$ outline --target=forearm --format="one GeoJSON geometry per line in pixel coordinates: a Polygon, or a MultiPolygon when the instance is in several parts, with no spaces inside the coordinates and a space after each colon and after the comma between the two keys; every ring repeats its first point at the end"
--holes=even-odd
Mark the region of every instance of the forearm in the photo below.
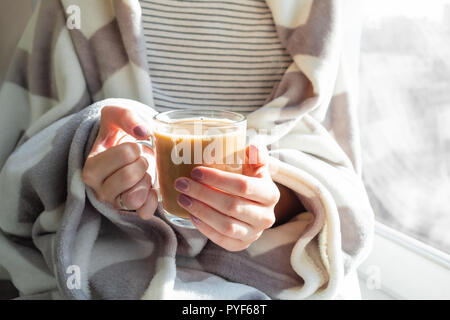
{"type": "Polygon", "coordinates": [[[283,185],[276,183],[277,186],[280,192],[280,198],[278,202],[275,207],[274,211],[276,219],[275,226],[286,222],[299,213],[305,211],[305,209],[301,202],[292,190],[288,188],[283,185]]]}

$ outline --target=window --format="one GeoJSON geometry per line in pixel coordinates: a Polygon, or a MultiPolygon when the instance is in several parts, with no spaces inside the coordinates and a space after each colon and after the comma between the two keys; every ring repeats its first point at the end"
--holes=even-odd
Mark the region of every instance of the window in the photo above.
{"type": "Polygon", "coordinates": [[[450,0],[425,1],[421,0],[378,0],[365,2],[366,15],[361,38],[359,115],[363,156],[363,177],[377,220],[382,223],[446,253],[450,253],[450,0]]]}

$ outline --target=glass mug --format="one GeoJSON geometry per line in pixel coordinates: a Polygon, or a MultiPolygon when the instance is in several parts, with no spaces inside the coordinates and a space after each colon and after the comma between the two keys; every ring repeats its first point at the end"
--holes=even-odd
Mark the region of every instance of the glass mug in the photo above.
{"type": "Polygon", "coordinates": [[[162,203],[163,213],[170,222],[181,227],[195,228],[189,217],[189,212],[177,204],[177,199],[180,193],[174,189],[175,180],[180,177],[190,177],[192,169],[200,165],[212,167],[231,172],[242,173],[242,166],[245,160],[246,130],[246,117],[237,113],[226,111],[202,110],[174,110],[156,114],[152,120],[153,127],[151,136],[149,140],[139,140],[135,142],[153,148],[156,159],[156,173],[158,185],[156,189],[158,194],[158,198],[162,203]]]}

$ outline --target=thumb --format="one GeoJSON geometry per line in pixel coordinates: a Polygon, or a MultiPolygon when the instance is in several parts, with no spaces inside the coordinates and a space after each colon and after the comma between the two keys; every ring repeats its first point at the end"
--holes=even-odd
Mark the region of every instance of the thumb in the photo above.
{"type": "Polygon", "coordinates": [[[128,134],[138,139],[144,139],[149,137],[150,131],[145,122],[141,119],[140,119],[136,113],[126,108],[115,106],[107,106],[102,109],[101,118],[101,125],[107,129],[120,129],[124,131],[128,134]]]}
{"type": "Polygon", "coordinates": [[[246,149],[246,161],[244,167],[244,174],[250,176],[261,176],[265,174],[263,173],[267,171],[268,160],[268,156],[267,149],[263,146],[249,145],[246,149]]]}
{"type": "Polygon", "coordinates": [[[147,139],[150,135],[150,131],[147,124],[143,120],[138,117],[136,113],[126,108],[117,106],[105,106],[101,112],[101,116],[99,132],[91,152],[91,156],[103,151],[115,145],[122,138],[127,134],[139,140],[147,139]]]}

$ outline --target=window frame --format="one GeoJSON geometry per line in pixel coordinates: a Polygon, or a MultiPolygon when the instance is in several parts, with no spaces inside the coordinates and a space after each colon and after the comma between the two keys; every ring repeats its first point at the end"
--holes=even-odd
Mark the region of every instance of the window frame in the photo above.
{"type": "Polygon", "coordinates": [[[445,253],[388,226],[376,220],[373,248],[368,257],[358,269],[358,274],[363,295],[363,299],[398,299],[450,299],[450,255],[445,253]]]}

